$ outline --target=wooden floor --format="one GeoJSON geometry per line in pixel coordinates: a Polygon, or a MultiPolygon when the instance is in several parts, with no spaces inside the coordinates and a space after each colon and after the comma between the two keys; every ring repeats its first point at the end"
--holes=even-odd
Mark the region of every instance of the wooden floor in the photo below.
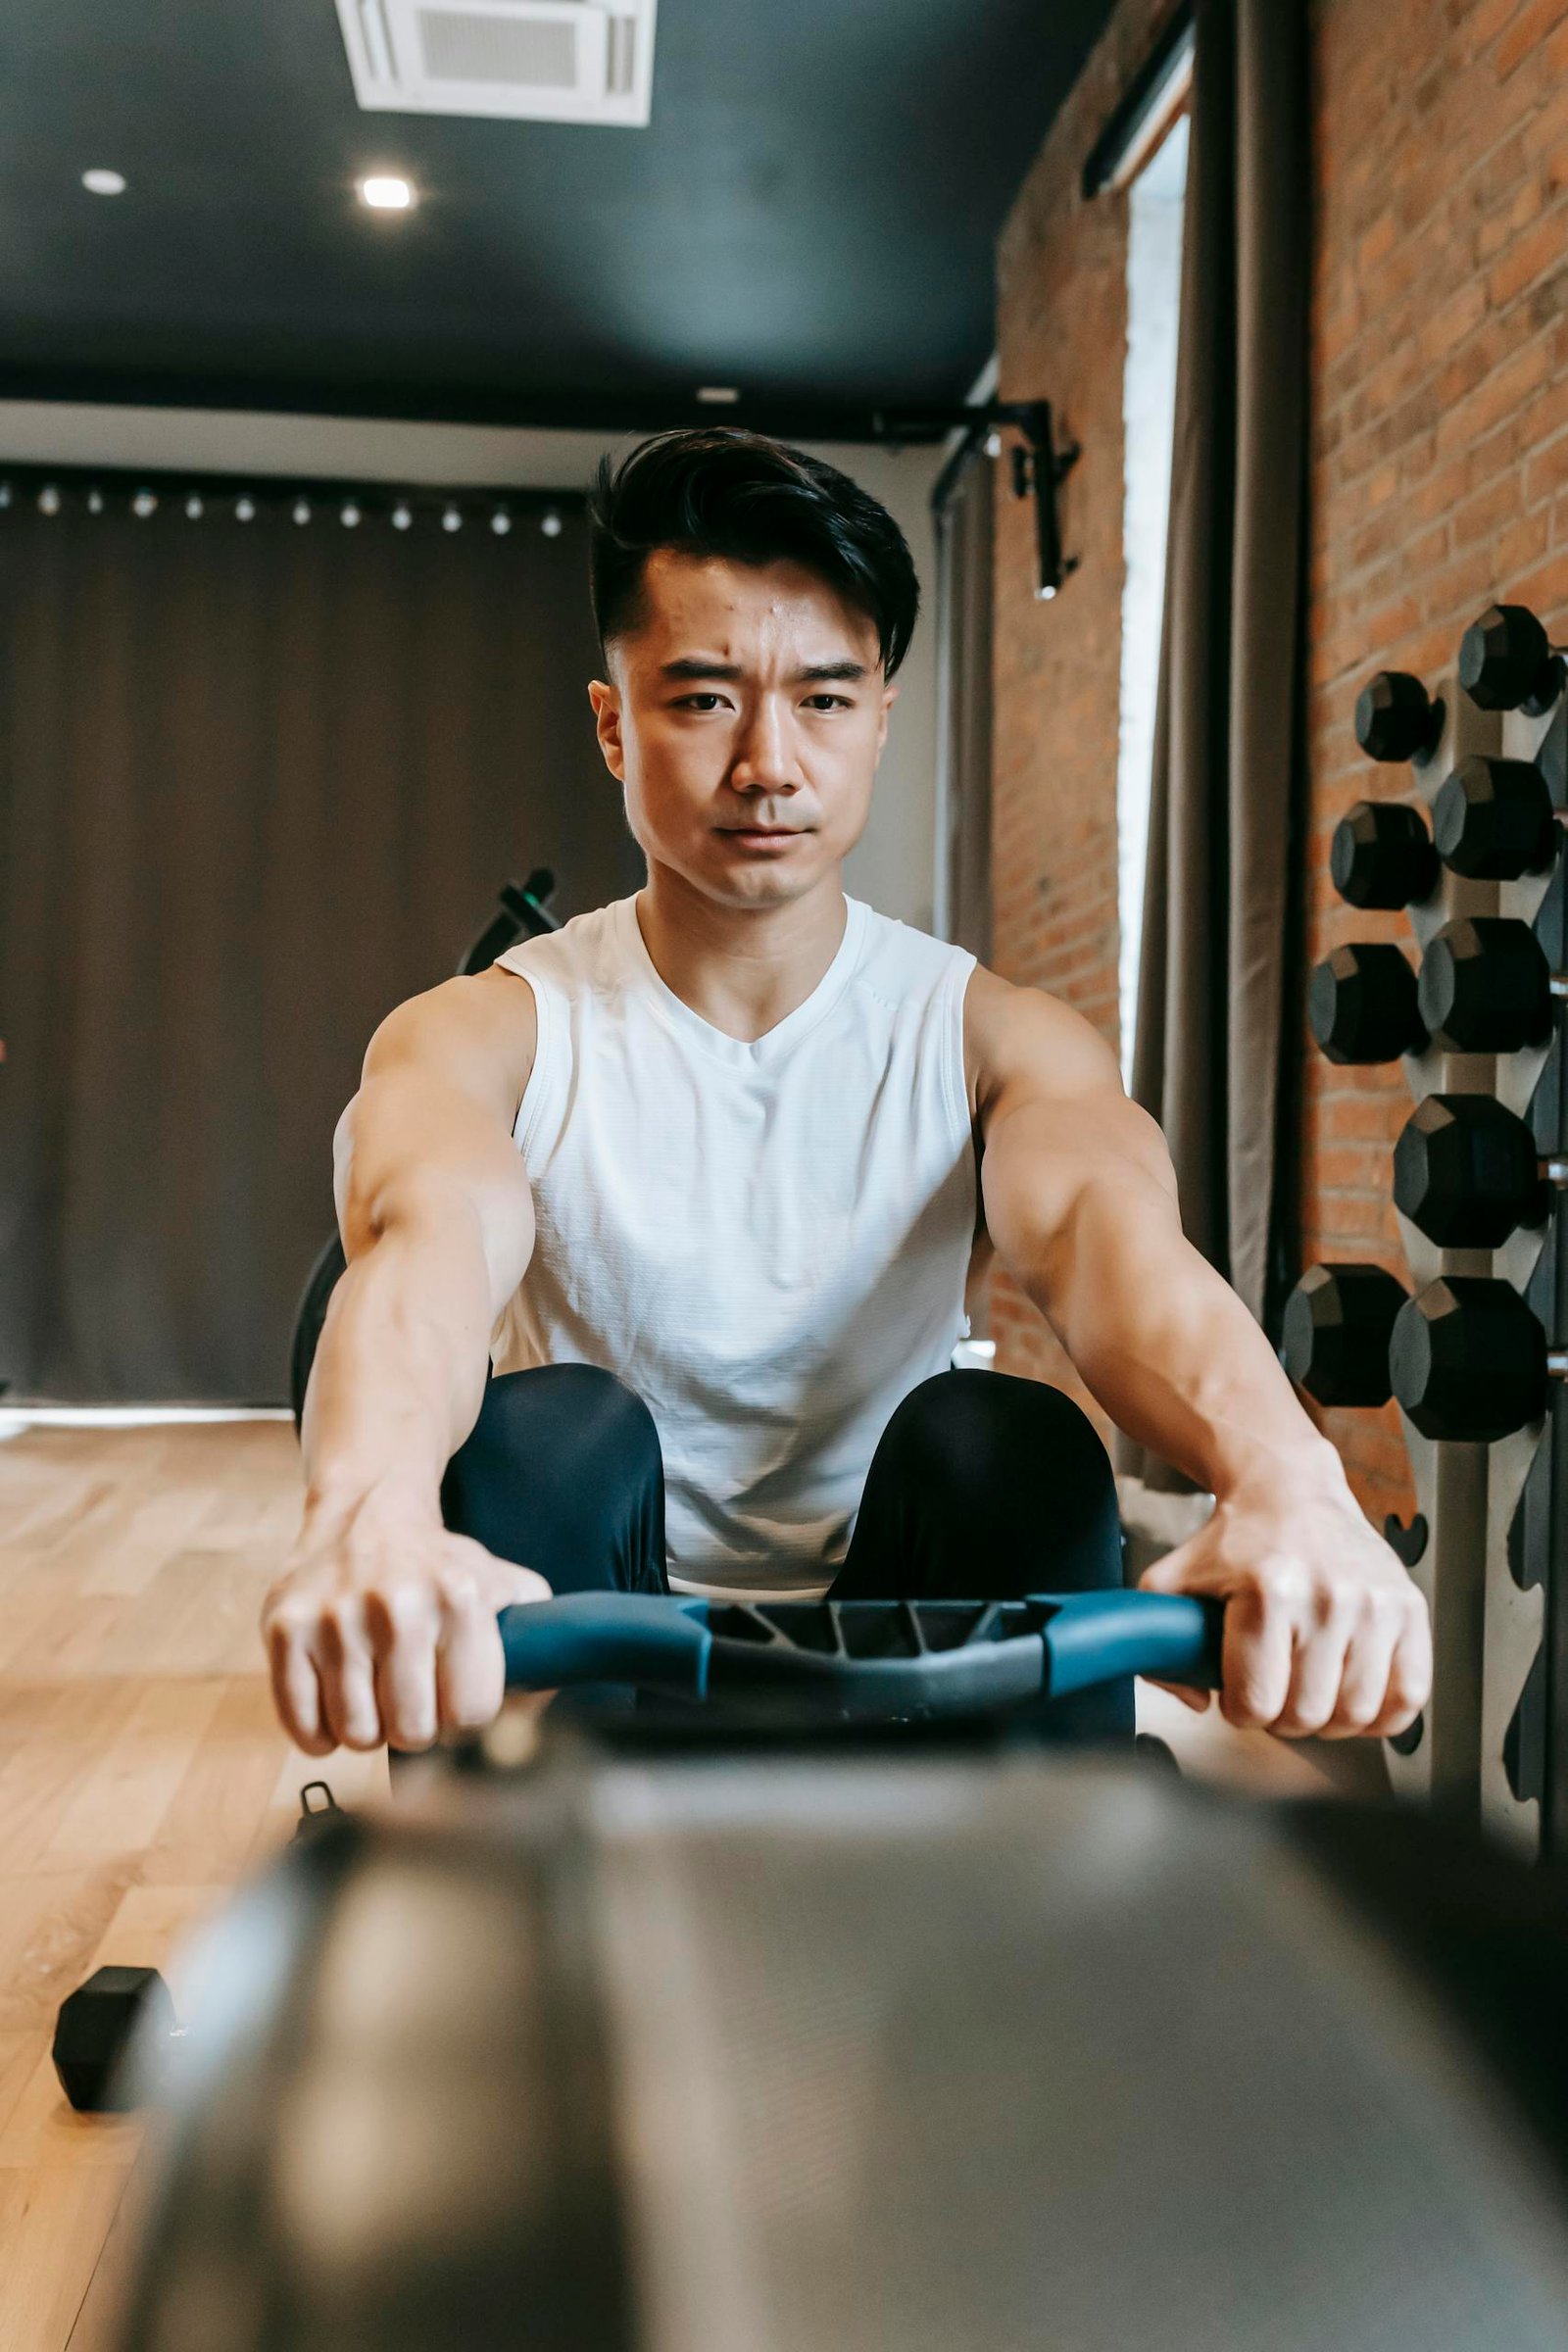
{"type": "MultiPolygon", "coordinates": [[[[339,1753],[318,1766],[290,1749],[275,1726],[262,1670],[257,1613],[298,1522],[298,1468],[292,1429],[273,1423],[115,1431],[31,1430],[0,1445],[0,2352],[100,2352],[115,2292],[118,2241],[111,2233],[141,2135],[136,2120],[74,2115],[60,2094],[48,2053],[58,2002],[100,1962],[163,1965],[179,2001],[178,1940],[257,1860],[291,1835],[301,1783],[322,1773],[341,1802],[357,1804],[385,1789],[385,1759],[339,1753]]],[[[1274,1793],[1324,1787],[1309,1760],[1278,1743],[1194,1716],[1165,1694],[1144,1691],[1139,1714],[1172,1740],[1187,1770],[1274,1793]]]]}
{"type": "Polygon", "coordinates": [[[298,1522],[298,1466],[291,1428],[265,1423],[107,1431],[33,1430],[0,1445],[0,2346],[7,2352],[97,2352],[112,2292],[113,2253],[100,2263],[141,2134],[136,2120],[74,2115],[60,2094],[48,2053],[55,2012],[62,1997],[102,1961],[164,1966],[184,1930],[216,1905],[247,1867],[290,1835],[302,1782],[322,1770],[343,1802],[361,1801],[385,1776],[384,1760],[340,1754],[316,1767],[288,1746],[271,1716],[256,1628],[261,1599],[298,1522]]]}

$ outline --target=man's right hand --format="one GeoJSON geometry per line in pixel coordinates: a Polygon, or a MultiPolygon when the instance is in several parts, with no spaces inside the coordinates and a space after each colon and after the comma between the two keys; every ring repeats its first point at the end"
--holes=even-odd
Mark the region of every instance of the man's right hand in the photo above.
{"type": "Polygon", "coordinates": [[[276,1707],[286,1730],[303,1750],[318,1757],[340,1744],[367,1751],[385,1742],[408,1751],[428,1747],[443,1732],[480,1730],[499,1713],[505,1690],[504,1655],[496,1617],[508,1605],[547,1598],[551,1590],[541,1575],[496,1558],[475,1541],[448,1532],[430,1507],[371,1494],[346,1506],[312,1505],[284,1570],[268,1594],[261,1617],[276,1707]]]}

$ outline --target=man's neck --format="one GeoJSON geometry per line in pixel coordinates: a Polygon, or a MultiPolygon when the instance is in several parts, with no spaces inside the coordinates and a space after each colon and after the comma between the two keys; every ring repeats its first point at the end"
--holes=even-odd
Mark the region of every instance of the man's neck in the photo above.
{"type": "Polygon", "coordinates": [[[691,889],[685,878],[654,865],[647,885],[633,902],[642,936],[656,970],[668,988],[711,1027],[745,1042],[756,1042],[776,1027],[809,998],[827,972],[843,941],[848,913],[839,872],[799,900],[783,906],[740,909],[716,906],[691,889]]]}

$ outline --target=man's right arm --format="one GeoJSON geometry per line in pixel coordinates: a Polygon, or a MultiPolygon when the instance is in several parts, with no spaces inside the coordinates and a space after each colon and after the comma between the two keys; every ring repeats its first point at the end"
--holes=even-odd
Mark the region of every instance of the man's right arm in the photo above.
{"type": "Polygon", "coordinates": [[[263,1614],[279,1715],[297,1742],[315,1754],[336,1745],[423,1747],[443,1730],[486,1723],[502,1702],[503,1667],[495,1620],[500,1607],[544,1593],[543,1581],[443,1529],[439,1494],[444,1466],[473,1427],[483,1395],[492,1326],[528,1266],[534,1232],[530,1188],[511,1132],[534,1055],[533,991],[512,974],[497,972],[448,983],[393,1012],[371,1040],[360,1091],[341,1118],[335,1142],[335,1194],[348,1266],[332,1295],[311,1377],[301,1432],[307,1495],[301,1535],[263,1614]]]}

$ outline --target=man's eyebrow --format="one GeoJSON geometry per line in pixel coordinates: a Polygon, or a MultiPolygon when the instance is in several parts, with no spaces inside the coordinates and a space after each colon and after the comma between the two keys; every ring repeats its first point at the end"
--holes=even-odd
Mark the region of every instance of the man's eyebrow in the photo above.
{"type": "MultiPolygon", "coordinates": [[[[715,657],[687,656],[673,659],[661,664],[661,675],[673,681],[688,681],[708,679],[738,680],[745,674],[741,665],[723,661],[715,657]]],[[[841,681],[850,682],[863,680],[868,674],[866,665],[852,659],[806,665],[794,674],[793,683],[841,681]]]]}

